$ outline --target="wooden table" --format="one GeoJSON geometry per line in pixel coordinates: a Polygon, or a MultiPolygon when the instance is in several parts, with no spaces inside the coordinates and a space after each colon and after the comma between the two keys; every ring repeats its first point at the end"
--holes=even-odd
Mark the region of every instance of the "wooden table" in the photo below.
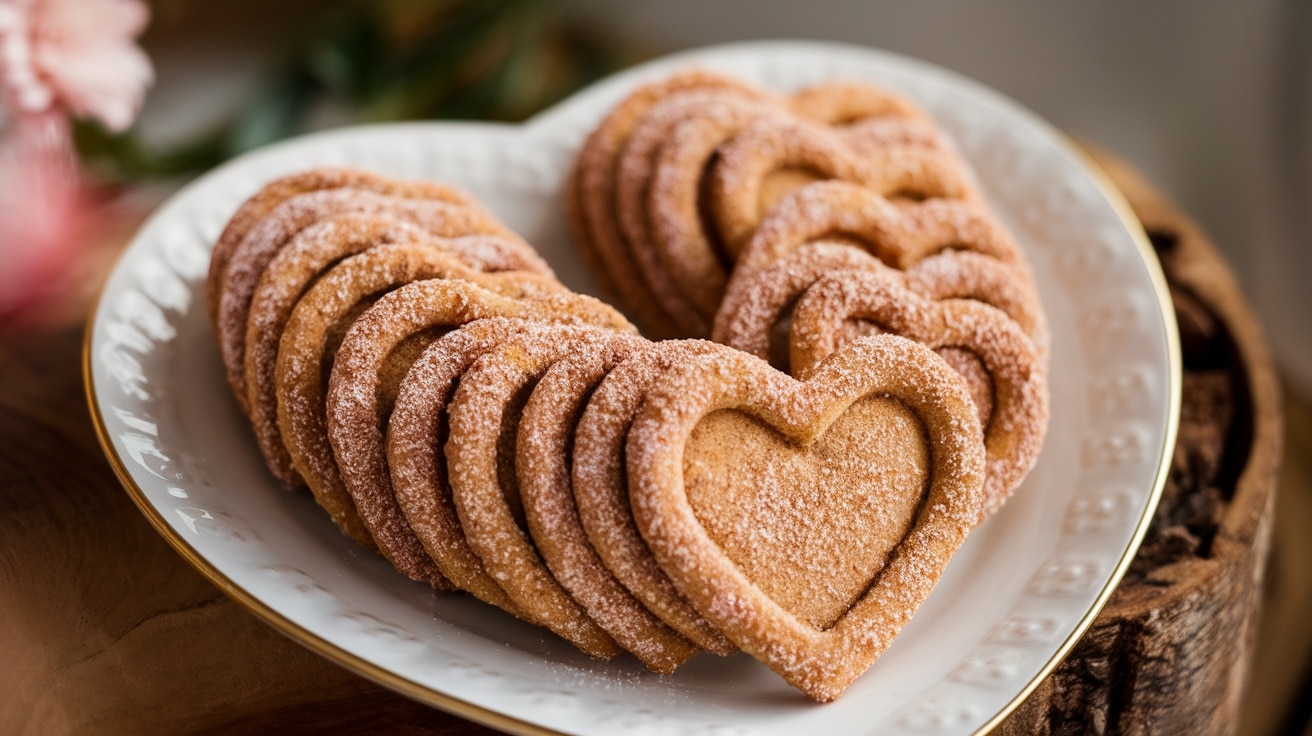
{"type": "MultiPolygon", "coordinates": [[[[50,325],[0,336],[0,687],[0,733],[236,733],[349,731],[359,733],[468,734],[486,729],[402,698],[340,668],[279,635],[210,585],[158,536],[120,488],[96,441],[83,394],[80,357],[84,327],[75,320],[56,320],[50,325]]],[[[1258,410],[1226,443],[1247,443],[1243,468],[1216,481],[1220,504],[1187,494],[1170,502],[1157,521],[1158,543],[1181,527],[1213,525],[1205,554],[1181,554],[1173,538],[1152,548],[1161,559],[1143,555],[1103,616],[1067,661],[1003,728],[1009,732],[1171,732],[1232,730],[1241,718],[1245,734],[1302,733],[1307,727],[1312,634],[1312,564],[1306,532],[1312,519],[1312,408],[1291,398],[1277,519],[1271,511],[1269,490],[1279,457],[1280,408],[1263,347],[1224,268],[1184,219],[1125,168],[1115,172],[1163,249],[1186,252],[1172,277],[1183,322],[1196,336],[1223,327],[1242,381],[1253,393],[1245,411],[1258,410]],[[1217,517],[1209,520],[1187,519],[1190,504],[1217,517]],[[1262,565],[1273,528],[1272,564],[1262,565]]],[[[86,297],[72,299],[72,314],[85,314],[86,297]]]]}

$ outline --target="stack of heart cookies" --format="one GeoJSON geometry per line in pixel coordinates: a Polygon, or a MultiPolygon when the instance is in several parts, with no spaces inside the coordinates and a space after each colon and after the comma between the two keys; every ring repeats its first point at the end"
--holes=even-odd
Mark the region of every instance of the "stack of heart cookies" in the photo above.
{"type": "Polygon", "coordinates": [[[290,489],[306,487],[345,535],[382,554],[397,570],[440,591],[460,590],[564,638],[594,658],[629,652],[655,672],[670,673],[698,651],[750,653],[817,701],[833,700],[880,655],[927,595],[967,533],[1003,501],[1032,465],[1046,422],[1043,321],[1021,253],[985,209],[962,162],[929,119],[904,100],[864,84],[829,84],[787,98],[697,71],[642,88],[616,108],[582,148],[569,191],[581,243],[604,281],[655,334],[686,339],[646,340],[610,305],[565,289],[530,246],[461,190],[347,169],[320,169],[272,181],[237,209],[214,249],[207,285],[210,311],[228,381],[274,477],[290,489]],[[786,346],[783,369],[769,362],[782,324],[786,346]]]}
{"type": "Polygon", "coordinates": [[[1047,418],[1046,362],[1048,343],[1046,321],[1025,255],[979,194],[968,166],[926,112],[894,93],[866,83],[828,82],[785,96],[716,74],[694,70],[639,87],[617,105],[584,142],[566,190],[574,233],[605,292],[650,334],[709,338],[758,356],[804,380],[839,346],[861,335],[891,332],[934,348],[962,376],[974,397],[990,456],[986,514],[998,509],[1033,464],[1041,445],[1047,418]]]}

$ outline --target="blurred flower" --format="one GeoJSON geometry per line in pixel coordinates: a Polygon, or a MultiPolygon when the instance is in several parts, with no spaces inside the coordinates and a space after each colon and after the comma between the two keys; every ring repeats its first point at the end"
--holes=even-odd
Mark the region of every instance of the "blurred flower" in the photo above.
{"type": "Polygon", "coordinates": [[[0,292],[0,326],[34,320],[71,288],[83,251],[91,215],[79,175],[79,163],[71,138],[69,115],[94,119],[111,131],[124,131],[132,124],[153,74],[148,58],[132,41],[148,21],[148,12],[140,0],[0,0],[0,143],[0,292]]]}
{"type": "Polygon", "coordinates": [[[57,106],[79,117],[92,117],[114,132],[125,130],[136,116],[145,90],[154,77],[149,60],[133,41],[147,23],[148,9],[138,0],[0,0],[0,86],[12,110],[19,114],[37,114],[57,106]]]}
{"type": "Polygon", "coordinates": [[[64,277],[75,261],[89,215],[84,203],[78,173],[78,163],[70,142],[66,119],[59,113],[49,111],[9,120],[0,144],[0,259],[5,264],[0,270],[0,325],[33,316],[43,302],[68,286],[64,277]]]}

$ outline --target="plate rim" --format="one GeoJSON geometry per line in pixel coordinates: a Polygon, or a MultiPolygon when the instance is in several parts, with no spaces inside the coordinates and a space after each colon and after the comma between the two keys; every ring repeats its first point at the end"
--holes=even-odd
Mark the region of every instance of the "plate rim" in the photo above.
{"type": "MultiPolygon", "coordinates": [[[[1002,708],[975,731],[976,735],[990,732],[1015,711],[1065,659],[1101,613],[1128,570],[1151,525],[1164,490],[1179,429],[1183,363],[1178,327],[1166,279],[1143,225],[1122,192],[1099,165],[1065,133],[1002,92],[951,69],[906,54],[858,44],[800,39],[770,39],[709,45],[676,51],[624,68],[592,83],[589,87],[615,82],[617,77],[635,73],[651,65],[721,53],[783,46],[869,53],[891,57],[947,75],[983,91],[1047,131],[1077,161],[1130,235],[1138,259],[1148,275],[1166,338],[1168,412],[1153,483],[1132,535],[1093,603],[1040,669],[1002,708]]],[[[565,733],[476,704],[419,683],[357,655],[298,624],[225,575],[169,523],[134,478],[110,437],[97,394],[93,366],[92,342],[105,295],[137,236],[166,208],[161,204],[139,227],[107,272],[93,299],[83,331],[81,364],[83,387],[97,440],[120,484],[154,529],[184,560],[242,608],[302,646],[367,679],[417,701],[467,719],[508,733],[532,735],[565,733]]],[[[265,152],[284,144],[301,144],[313,137],[346,134],[364,129],[419,127],[434,124],[497,128],[507,131],[532,131],[544,120],[553,119],[573,95],[516,124],[487,121],[406,121],[394,123],[352,125],[304,134],[237,156],[207,172],[169,196],[169,202],[252,153],[265,152]]]]}

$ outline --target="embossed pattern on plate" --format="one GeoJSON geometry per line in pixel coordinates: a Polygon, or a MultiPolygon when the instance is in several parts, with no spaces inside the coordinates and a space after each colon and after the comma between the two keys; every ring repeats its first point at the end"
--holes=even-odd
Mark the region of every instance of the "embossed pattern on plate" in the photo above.
{"type": "Polygon", "coordinates": [[[139,232],[104,288],[89,334],[86,354],[88,391],[105,450],[130,493],[165,537],[220,587],[290,636],[373,679],[423,701],[510,731],[590,733],[969,733],[991,725],[1020,701],[1087,626],[1134,553],[1159,494],[1179,400],[1179,359],[1165,286],[1138,227],[1058,135],[1016,105],[967,80],[928,65],[873,50],[822,43],[764,42],[713,48],[667,57],[605,80],[524,125],[418,124],[351,128],[305,137],[245,155],[205,176],[168,201],[139,232]],[[435,596],[341,536],[308,496],[283,493],[265,471],[251,436],[227,390],[202,303],[208,250],[236,206],[271,177],[312,166],[349,163],[397,176],[442,180],[469,190],[540,250],[570,287],[591,292],[591,282],[567,234],[561,191],[572,155],[590,128],[634,85],[691,66],[718,69],[783,91],[831,78],[865,79],[900,90],[920,103],[954,136],[996,209],[1027,250],[1052,327],[1052,424],[1038,465],[1005,508],[970,537],[928,600],[885,655],[835,704],[815,706],[745,655],[724,659],[700,654],[672,677],[654,676],[631,659],[594,663],[561,641],[465,597],[435,596]]]}

